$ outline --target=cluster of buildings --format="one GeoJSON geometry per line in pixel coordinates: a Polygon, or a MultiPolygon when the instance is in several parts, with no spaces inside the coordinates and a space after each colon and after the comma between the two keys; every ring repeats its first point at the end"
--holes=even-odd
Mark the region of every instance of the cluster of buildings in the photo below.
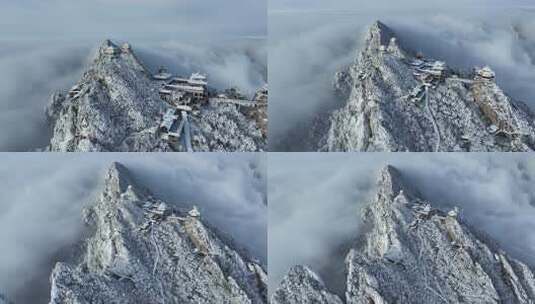
{"type": "MultiPolygon", "coordinates": [[[[153,201],[151,196],[150,199],[144,203],[142,207],[145,214],[147,220],[140,225],[139,229],[145,231],[149,229],[152,225],[157,224],[167,218],[172,218],[182,220],[186,219],[183,217],[179,217],[175,215],[175,208],[161,201],[153,201]]],[[[185,212],[187,216],[194,218],[200,218],[201,214],[199,210],[195,205],[188,211],[180,211],[185,212]]],[[[178,208],[179,210],[184,208],[178,208]]]]}
{"type": "Polygon", "coordinates": [[[188,113],[192,112],[193,108],[208,101],[208,87],[207,77],[199,73],[193,73],[189,78],[175,77],[164,68],[160,68],[157,74],[153,75],[153,79],[162,83],[159,93],[161,98],[174,107],[168,109],[163,115],[159,130],[163,137],[169,144],[173,148],[178,148],[182,139],[187,151],[192,151],[190,128],[188,113]]]}
{"type": "Polygon", "coordinates": [[[391,37],[389,42],[388,45],[380,45],[379,47],[379,51],[385,53],[393,53],[397,51],[398,50],[397,45],[397,40],[395,37],[391,37]]]}
{"type": "Polygon", "coordinates": [[[109,40],[105,41],[106,46],[102,48],[102,53],[106,55],[114,57],[119,55],[122,53],[131,53],[132,50],[130,44],[126,43],[125,43],[119,47],[114,44],[109,40]]]}
{"type": "Polygon", "coordinates": [[[420,101],[424,96],[426,87],[434,87],[441,81],[447,77],[448,69],[445,62],[439,61],[427,61],[417,58],[410,62],[410,66],[412,67],[413,71],[413,76],[422,83],[414,88],[412,92],[410,93],[409,98],[415,102],[420,101]]]}
{"type": "Polygon", "coordinates": [[[496,77],[495,73],[490,67],[486,66],[482,68],[476,68],[474,72],[475,72],[475,75],[474,80],[479,81],[495,81],[495,77],[496,77]]]}
{"type": "Polygon", "coordinates": [[[161,84],[159,91],[160,98],[172,106],[163,114],[159,129],[159,132],[164,140],[166,140],[173,149],[179,149],[182,143],[185,147],[187,151],[192,151],[191,138],[191,128],[189,120],[189,114],[196,112],[202,104],[233,104],[239,107],[244,106],[248,108],[263,104],[267,105],[268,91],[267,85],[258,91],[252,100],[248,100],[235,88],[229,89],[222,93],[215,96],[209,93],[207,77],[200,73],[192,73],[189,78],[181,77],[175,77],[164,68],[162,67],[153,75],[153,79],[161,84]]]}
{"type": "Polygon", "coordinates": [[[455,75],[449,75],[451,74],[445,62],[441,61],[428,61],[424,60],[422,55],[419,55],[409,63],[413,70],[413,76],[422,83],[413,89],[409,96],[411,100],[418,101],[422,99],[424,95],[426,87],[435,87],[440,82],[446,79],[457,81],[470,84],[476,81],[482,82],[495,81],[495,73],[490,67],[476,68],[474,71],[474,79],[462,79],[455,75]]]}
{"type": "Polygon", "coordinates": [[[427,61],[420,59],[415,59],[409,64],[414,68],[413,75],[425,85],[427,86],[431,86],[444,79],[447,75],[447,67],[445,62],[439,61],[427,61]]]}
{"type": "Polygon", "coordinates": [[[154,80],[163,82],[162,86],[159,91],[160,97],[172,105],[185,105],[194,104],[208,101],[207,77],[199,73],[193,73],[189,78],[175,77],[164,68],[160,68],[157,74],[153,76],[154,80]]]}

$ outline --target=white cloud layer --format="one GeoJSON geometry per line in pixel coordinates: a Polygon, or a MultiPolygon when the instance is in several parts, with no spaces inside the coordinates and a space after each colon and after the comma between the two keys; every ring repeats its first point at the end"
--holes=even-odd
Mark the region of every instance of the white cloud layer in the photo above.
{"type": "Polygon", "coordinates": [[[22,39],[29,38],[75,40],[91,37],[99,39],[103,36],[118,35],[131,38],[135,37],[140,38],[197,36],[214,37],[218,35],[232,36],[255,35],[265,35],[267,23],[266,0],[231,0],[227,1],[211,0],[194,1],[190,0],[51,0],[44,1],[38,0],[0,0],[0,39],[22,39]]]}

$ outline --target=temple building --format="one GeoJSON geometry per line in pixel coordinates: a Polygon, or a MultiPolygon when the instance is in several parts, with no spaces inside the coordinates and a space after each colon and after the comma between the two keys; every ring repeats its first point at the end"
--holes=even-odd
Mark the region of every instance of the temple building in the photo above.
{"type": "MultiPolygon", "coordinates": [[[[159,90],[161,98],[174,105],[186,105],[195,102],[200,102],[208,100],[207,80],[206,76],[198,73],[194,73],[188,78],[177,77],[173,78],[159,90]]],[[[157,76],[159,80],[165,80],[169,73],[161,73],[161,70],[160,73],[154,76],[156,80],[157,76]]],[[[170,77],[166,79],[172,78],[170,77]]]]}

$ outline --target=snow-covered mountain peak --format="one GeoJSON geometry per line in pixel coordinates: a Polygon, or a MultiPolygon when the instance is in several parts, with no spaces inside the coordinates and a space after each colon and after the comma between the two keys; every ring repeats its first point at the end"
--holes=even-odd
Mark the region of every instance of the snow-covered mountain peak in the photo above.
{"type": "MultiPolygon", "coordinates": [[[[445,210],[435,204],[422,198],[417,191],[410,189],[416,186],[408,183],[397,169],[387,165],[380,173],[377,195],[362,211],[364,222],[361,233],[355,237],[358,241],[353,244],[345,259],[346,269],[345,304],[391,303],[435,304],[442,303],[519,303],[531,304],[535,298],[535,277],[532,267],[508,255],[492,240],[482,232],[476,231],[462,220],[459,209],[455,207],[445,210]]],[[[318,294],[329,294],[323,284],[303,284],[306,271],[300,271],[298,276],[293,269],[275,292],[273,298],[280,297],[278,304],[313,303],[318,294]],[[302,298],[297,300],[291,295],[298,295],[302,298]],[[311,291],[312,285],[317,287],[311,291]]]]}

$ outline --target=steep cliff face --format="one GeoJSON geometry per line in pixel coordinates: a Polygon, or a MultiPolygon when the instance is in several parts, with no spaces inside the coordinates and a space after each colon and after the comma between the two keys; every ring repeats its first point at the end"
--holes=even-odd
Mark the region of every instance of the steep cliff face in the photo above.
{"type": "MultiPolygon", "coordinates": [[[[152,151],[172,151],[167,141],[161,138],[158,129],[163,115],[171,106],[160,98],[159,93],[162,83],[154,80],[151,73],[146,69],[128,44],[118,46],[109,41],[105,41],[98,51],[96,57],[78,83],[68,93],[58,92],[51,96],[46,112],[48,119],[53,127],[53,135],[47,149],[51,151],[133,151],[137,152],[152,151]]],[[[246,117],[233,105],[213,105],[202,107],[190,116],[192,145],[193,151],[263,151],[266,141],[255,121],[246,117]]],[[[179,151],[187,149],[178,147],[179,151]]]]}
{"type": "MultiPolygon", "coordinates": [[[[378,191],[373,202],[367,206],[363,212],[366,229],[358,246],[354,246],[346,256],[347,279],[346,284],[345,303],[365,304],[396,303],[535,303],[535,278],[533,270],[525,264],[509,256],[490,238],[474,230],[460,219],[457,208],[446,212],[432,207],[429,202],[424,201],[417,192],[404,183],[398,171],[391,167],[386,167],[381,174],[378,191]]],[[[284,283],[275,293],[274,297],[286,293],[299,293],[299,285],[284,283]],[[288,290],[288,285],[298,290],[288,290]]],[[[303,303],[298,300],[288,300],[280,303],[303,303]]],[[[293,280],[291,275],[284,280],[293,280]]]]}
{"type": "Polygon", "coordinates": [[[58,93],[54,94],[47,110],[47,114],[54,126],[54,132],[49,147],[50,151],[168,151],[167,145],[157,136],[156,131],[161,115],[167,107],[158,96],[158,87],[156,83],[151,81],[151,76],[135,56],[131,49],[121,48],[115,45],[110,41],[105,41],[98,51],[96,58],[77,84],[66,94],[58,93]]]}
{"type": "Polygon", "coordinates": [[[85,249],[79,265],[60,263],[56,265],[51,276],[51,303],[208,303],[266,303],[266,291],[267,277],[261,265],[220,235],[204,223],[197,210],[182,211],[152,197],[148,191],[136,185],[125,167],[114,163],[107,173],[104,190],[93,206],[86,210],[84,215],[92,230],[92,235],[87,240],[85,249]]]}
{"type": "Polygon", "coordinates": [[[347,97],[347,102],[345,106],[331,115],[329,132],[322,140],[322,150],[335,151],[532,151],[535,147],[535,132],[534,115],[525,105],[508,97],[495,82],[496,75],[488,68],[477,69],[472,72],[455,71],[442,62],[431,59],[402,46],[394,32],[382,23],[377,22],[370,28],[364,46],[354,64],[336,74],[335,89],[347,97]]]}

